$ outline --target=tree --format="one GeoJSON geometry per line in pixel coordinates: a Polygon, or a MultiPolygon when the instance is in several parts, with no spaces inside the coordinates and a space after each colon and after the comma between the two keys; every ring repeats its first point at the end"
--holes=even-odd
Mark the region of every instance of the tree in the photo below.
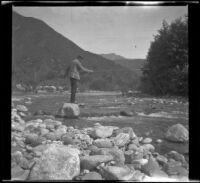
{"type": "Polygon", "coordinates": [[[183,18],[185,19],[179,18],[174,21],[169,25],[164,19],[162,26],[160,30],[158,30],[158,34],[154,37],[154,41],[151,44],[147,56],[146,62],[142,70],[143,71],[143,75],[141,79],[142,84],[141,88],[143,91],[151,94],[162,95],[170,94],[175,95],[187,95],[188,91],[188,20],[186,16],[183,18]]]}

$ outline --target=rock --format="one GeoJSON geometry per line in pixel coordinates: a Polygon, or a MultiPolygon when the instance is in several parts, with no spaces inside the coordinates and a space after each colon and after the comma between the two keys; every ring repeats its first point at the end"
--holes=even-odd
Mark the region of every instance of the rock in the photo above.
{"type": "Polygon", "coordinates": [[[52,128],[56,128],[61,125],[62,125],[62,122],[54,119],[48,118],[50,119],[45,119],[44,122],[46,125],[51,125],[54,127],[52,128]]]}
{"type": "Polygon", "coordinates": [[[104,167],[101,167],[100,170],[101,175],[107,180],[131,180],[131,179],[133,176],[133,172],[126,166],[121,167],[115,166],[108,166],[104,167]]]}
{"type": "Polygon", "coordinates": [[[17,163],[18,165],[23,157],[23,155],[21,151],[15,151],[15,152],[11,154],[12,160],[13,161],[17,163]]]}
{"type": "Polygon", "coordinates": [[[48,147],[43,153],[41,157],[37,160],[30,174],[29,180],[71,180],[80,173],[80,162],[79,157],[80,151],[76,149],[70,148],[66,146],[57,144],[52,144],[48,146],[48,147]]]}
{"type": "Polygon", "coordinates": [[[12,109],[11,116],[11,118],[13,122],[17,122],[21,124],[24,124],[25,122],[17,113],[14,109],[12,109]]]}
{"type": "Polygon", "coordinates": [[[184,164],[187,168],[187,164],[188,164],[185,159],[185,157],[181,154],[175,151],[169,151],[171,152],[167,153],[167,157],[170,158],[175,159],[173,160],[181,162],[184,167],[184,164]]]}
{"type": "Polygon", "coordinates": [[[145,144],[149,144],[153,141],[152,140],[151,138],[146,138],[142,140],[142,143],[145,144]]]}
{"type": "Polygon", "coordinates": [[[22,105],[17,105],[16,108],[17,110],[23,112],[27,112],[28,110],[26,106],[22,105]]]}
{"type": "Polygon", "coordinates": [[[57,128],[54,132],[55,133],[59,136],[61,137],[63,135],[67,132],[67,127],[65,128],[61,126],[62,127],[57,128]]]}
{"type": "Polygon", "coordinates": [[[164,156],[159,154],[156,158],[157,162],[162,166],[163,166],[167,163],[168,159],[164,156]]]}
{"type": "Polygon", "coordinates": [[[43,143],[46,139],[44,137],[40,136],[36,135],[38,134],[31,133],[33,134],[26,134],[25,139],[25,143],[30,145],[30,146],[34,147],[43,143]]]}
{"type": "Polygon", "coordinates": [[[24,131],[25,127],[25,126],[15,122],[12,122],[11,127],[12,130],[21,132],[24,131]]]}
{"type": "Polygon", "coordinates": [[[138,146],[134,144],[129,144],[128,146],[128,150],[138,151],[136,150],[138,150],[138,146]]]}
{"type": "Polygon", "coordinates": [[[47,149],[48,145],[44,144],[42,144],[37,146],[36,146],[32,148],[32,151],[38,151],[42,152],[47,149]]]}
{"type": "Polygon", "coordinates": [[[148,151],[152,152],[156,149],[155,148],[152,144],[145,144],[141,146],[139,146],[145,150],[143,151],[148,151]]]}
{"type": "Polygon", "coordinates": [[[43,136],[45,136],[48,132],[49,134],[49,130],[45,128],[40,128],[40,135],[43,136]]]}
{"type": "Polygon", "coordinates": [[[125,151],[124,154],[125,159],[125,163],[128,164],[132,163],[133,157],[133,151],[131,150],[127,150],[129,151],[125,151]]]}
{"type": "Polygon", "coordinates": [[[176,175],[172,175],[168,177],[171,179],[172,179],[176,180],[173,182],[177,181],[182,182],[189,182],[188,176],[182,176],[176,175]]]}
{"type": "Polygon", "coordinates": [[[69,103],[64,103],[62,107],[58,110],[57,115],[63,117],[71,118],[75,118],[79,116],[80,114],[80,110],[78,105],[77,104],[69,103]]]}
{"type": "Polygon", "coordinates": [[[72,137],[67,134],[66,134],[64,135],[63,135],[61,140],[62,140],[64,145],[73,144],[71,145],[75,144],[75,142],[73,138],[70,138],[72,137]]]}
{"type": "Polygon", "coordinates": [[[188,169],[187,171],[184,167],[183,169],[181,162],[175,161],[168,161],[167,164],[166,163],[163,167],[163,170],[169,175],[178,175],[187,176],[188,174],[188,169]]]}
{"type": "Polygon", "coordinates": [[[104,126],[96,126],[98,127],[94,127],[93,130],[89,135],[90,135],[94,138],[106,138],[111,136],[113,132],[113,128],[108,127],[104,126]]]}
{"type": "Polygon", "coordinates": [[[176,125],[171,126],[167,131],[165,135],[165,138],[170,141],[177,142],[187,142],[189,140],[189,136],[188,131],[184,126],[180,124],[176,124],[176,125]]]}
{"type": "Polygon", "coordinates": [[[113,146],[112,142],[108,139],[97,139],[93,141],[93,144],[99,148],[109,148],[113,146]]]}
{"type": "Polygon", "coordinates": [[[81,180],[103,180],[102,176],[98,173],[96,172],[90,172],[81,177],[81,180]]]}
{"type": "Polygon", "coordinates": [[[29,174],[29,170],[23,170],[20,166],[16,165],[18,166],[14,166],[11,170],[11,180],[27,180],[29,174]]]}
{"type": "Polygon", "coordinates": [[[50,131],[54,131],[55,127],[55,125],[51,123],[50,124],[46,124],[46,129],[48,129],[50,131]]]}
{"type": "Polygon", "coordinates": [[[91,139],[89,135],[85,134],[75,134],[74,137],[76,139],[80,139],[78,140],[84,141],[88,144],[91,145],[93,141],[92,137],[91,139]]]}
{"type": "Polygon", "coordinates": [[[138,137],[138,141],[141,142],[142,142],[143,138],[144,137],[138,137]]]}
{"type": "Polygon", "coordinates": [[[80,161],[81,169],[85,169],[92,170],[94,169],[101,163],[107,162],[113,160],[113,156],[109,155],[94,155],[92,156],[84,156],[80,158],[80,161]]]}
{"type": "Polygon", "coordinates": [[[45,123],[41,123],[37,126],[41,129],[46,129],[46,124],[45,123]]]}
{"type": "Polygon", "coordinates": [[[113,141],[115,145],[121,147],[128,143],[130,140],[130,138],[129,134],[125,133],[119,133],[114,139],[114,141],[113,141]]]}
{"type": "Polygon", "coordinates": [[[25,137],[25,143],[27,144],[31,144],[35,142],[38,138],[38,135],[34,133],[29,133],[31,134],[26,134],[25,137]]]}
{"type": "Polygon", "coordinates": [[[143,165],[147,164],[148,163],[148,159],[141,158],[143,159],[134,160],[133,159],[132,164],[138,164],[142,166],[143,165]]]}
{"type": "Polygon", "coordinates": [[[137,137],[133,139],[132,139],[130,143],[133,144],[137,145],[138,147],[139,145],[139,138],[137,137]]]}
{"type": "Polygon", "coordinates": [[[84,103],[80,103],[79,106],[80,107],[84,108],[85,106],[85,104],[84,103]]]}
{"type": "MultiPolygon", "coordinates": [[[[90,149],[90,155],[98,155],[98,153],[100,150],[97,146],[93,145],[89,145],[88,148],[89,151],[90,149]]],[[[99,155],[101,155],[100,153],[99,155]]]]}
{"type": "Polygon", "coordinates": [[[150,158],[148,162],[149,163],[147,163],[143,165],[142,166],[141,168],[142,172],[143,172],[149,176],[154,176],[160,173],[161,170],[158,163],[152,158],[150,158]]]}
{"type": "Polygon", "coordinates": [[[60,135],[53,132],[50,132],[45,135],[46,139],[54,141],[58,140],[62,137],[60,135]]]}
{"type": "Polygon", "coordinates": [[[137,151],[133,151],[133,152],[130,156],[129,154],[130,158],[129,156],[130,163],[134,160],[142,159],[148,152],[145,152],[143,148],[140,146],[137,151]]]}
{"type": "Polygon", "coordinates": [[[22,117],[26,117],[26,114],[22,112],[19,112],[19,115],[22,117]]]}
{"type": "Polygon", "coordinates": [[[125,161],[125,159],[123,151],[114,147],[112,148],[100,148],[95,152],[93,152],[93,154],[100,155],[111,155],[113,156],[113,160],[118,164],[121,165],[121,164],[123,165],[125,161]]]}
{"type": "Polygon", "coordinates": [[[132,177],[130,180],[131,181],[143,181],[145,177],[145,176],[141,171],[137,170],[133,172],[132,177]]]}
{"type": "Polygon", "coordinates": [[[163,141],[161,139],[157,139],[156,142],[157,143],[162,143],[163,141]]]}
{"type": "Polygon", "coordinates": [[[22,168],[25,169],[29,169],[29,161],[27,159],[23,157],[20,161],[18,165],[22,168]]]}
{"type": "Polygon", "coordinates": [[[130,111],[120,111],[120,115],[123,116],[130,116],[128,117],[134,116],[134,113],[130,111]]]}
{"type": "Polygon", "coordinates": [[[133,139],[137,137],[132,128],[130,127],[126,127],[119,129],[115,130],[115,135],[117,135],[121,133],[125,133],[129,134],[131,140],[132,139],[133,139]]]}
{"type": "Polygon", "coordinates": [[[25,104],[29,104],[28,105],[32,104],[32,101],[26,101],[25,104]]]}

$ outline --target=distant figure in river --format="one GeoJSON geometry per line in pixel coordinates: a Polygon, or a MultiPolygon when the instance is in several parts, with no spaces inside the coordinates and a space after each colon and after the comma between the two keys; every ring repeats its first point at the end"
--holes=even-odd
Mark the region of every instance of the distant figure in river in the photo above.
{"type": "Polygon", "coordinates": [[[80,79],[80,75],[81,71],[83,73],[92,73],[93,71],[94,70],[90,70],[82,66],[81,62],[83,61],[83,57],[79,55],[78,54],[77,58],[76,58],[73,60],[72,61],[66,70],[64,77],[68,76],[70,78],[71,92],[71,96],[70,101],[71,103],[75,103],[76,94],[77,90],[78,82],[80,79]]]}

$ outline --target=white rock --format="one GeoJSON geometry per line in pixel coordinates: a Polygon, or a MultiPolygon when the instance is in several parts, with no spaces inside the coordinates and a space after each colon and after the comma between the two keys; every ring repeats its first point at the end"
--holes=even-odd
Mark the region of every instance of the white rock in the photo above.
{"type": "Polygon", "coordinates": [[[16,108],[17,110],[23,112],[27,112],[28,110],[26,106],[22,105],[17,105],[16,108]]]}
{"type": "Polygon", "coordinates": [[[178,142],[185,142],[189,140],[189,133],[187,129],[182,125],[181,124],[177,124],[172,126],[167,130],[167,131],[165,135],[166,139],[171,141],[178,142]]]}
{"type": "Polygon", "coordinates": [[[69,103],[64,103],[62,107],[58,110],[57,114],[58,116],[71,118],[78,117],[80,114],[80,110],[78,105],[77,104],[69,103]]]}
{"type": "Polygon", "coordinates": [[[148,144],[152,142],[152,139],[150,138],[146,138],[142,140],[143,145],[144,144],[148,144]]]}
{"type": "Polygon", "coordinates": [[[66,146],[57,144],[50,144],[47,149],[43,151],[43,153],[40,158],[39,157],[37,161],[30,174],[29,180],[71,180],[80,173],[80,164],[79,155],[80,151],[78,149],[70,148],[66,146]]]}

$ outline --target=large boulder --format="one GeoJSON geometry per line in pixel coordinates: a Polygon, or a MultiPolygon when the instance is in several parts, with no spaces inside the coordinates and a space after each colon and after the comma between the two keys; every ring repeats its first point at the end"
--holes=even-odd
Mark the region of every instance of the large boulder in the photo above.
{"type": "Polygon", "coordinates": [[[62,117],[71,118],[77,118],[80,114],[80,110],[78,105],[73,103],[64,103],[62,107],[58,110],[57,115],[62,117]]]}
{"type": "Polygon", "coordinates": [[[167,130],[167,131],[165,135],[166,139],[170,141],[177,142],[187,142],[189,139],[189,133],[187,129],[182,125],[181,124],[177,124],[172,126],[167,130]]]}
{"type": "Polygon", "coordinates": [[[109,155],[94,155],[92,156],[84,156],[80,158],[81,169],[93,170],[94,169],[100,164],[106,162],[113,160],[113,156],[109,155]]]}
{"type": "Polygon", "coordinates": [[[55,144],[50,144],[46,150],[44,150],[42,156],[36,160],[36,163],[31,172],[29,178],[29,180],[71,180],[80,173],[80,162],[79,157],[80,151],[77,149],[71,148],[63,145],[55,144]]]}

